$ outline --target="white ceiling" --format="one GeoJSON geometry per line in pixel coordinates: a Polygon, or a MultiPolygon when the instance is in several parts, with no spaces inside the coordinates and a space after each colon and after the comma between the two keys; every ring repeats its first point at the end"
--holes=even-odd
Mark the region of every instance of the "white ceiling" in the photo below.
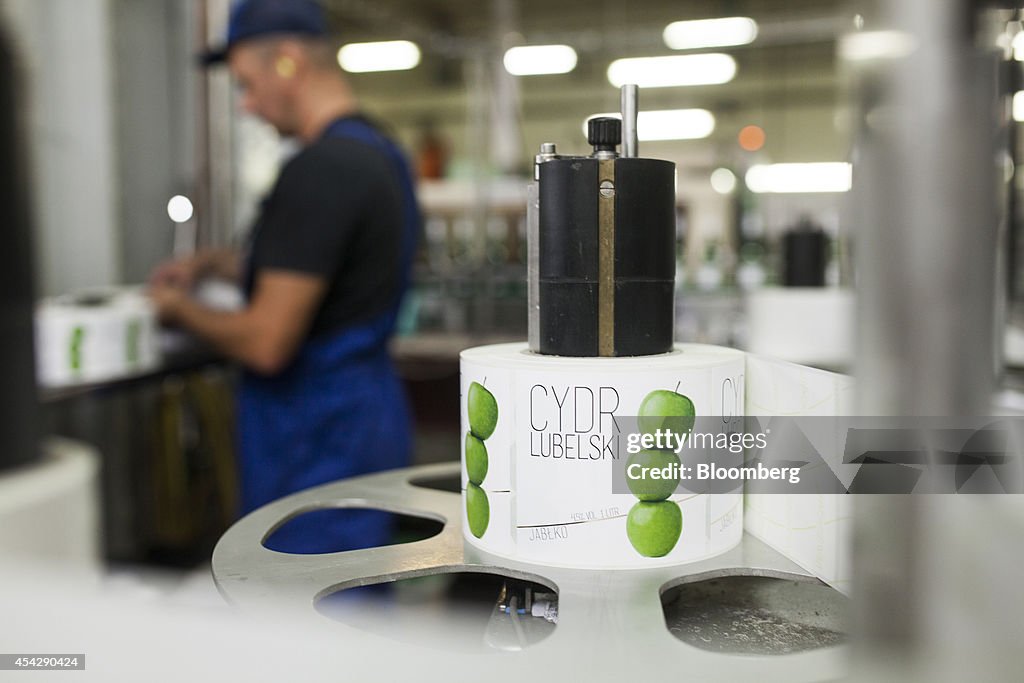
{"type": "MultiPolygon", "coordinates": [[[[527,77],[519,80],[525,144],[532,149],[538,136],[553,139],[578,137],[579,123],[586,114],[618,108],[618,95],[604,75],[609,63],[618,57],[670,54],[660,33],[670,21],[725,16],[750,16],[759,22],[759,37],[752,45],[727,49],[738,61],[737,77],[729,84],[705,87],[649,89],[640,94],[643,109],[705,107],[715,114],[720,124],[708,144],[728,146],[741,126],[755,121],[767,127],[770,150],[777,159],[834,158],[844,150],[832,120],[842,95],[835,60],[835,39],[853,20],[847,2],[803,0],[689,0],[685,2],[656,0],[326,0],[342,42],[403,38],[416,41],[424,51],[422,65],[409,72],[351,75],[355,88],[372,109],[407,132],[427,117],[447,125],[461,145],[466,117],[466,61],[493,58],[514,44],[568,43],[579,52],[579,64],[572,73],[560,76],[527,77]]],[[[696,143],[681,143],[690,151],[696,151],[696,143]]]]}

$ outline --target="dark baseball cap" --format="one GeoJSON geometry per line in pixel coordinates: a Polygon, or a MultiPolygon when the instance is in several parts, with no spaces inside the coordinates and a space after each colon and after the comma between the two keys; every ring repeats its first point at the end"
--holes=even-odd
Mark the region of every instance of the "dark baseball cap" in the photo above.
{"type": "Polygon", "coordinates": [[[304,35],[321,37],[329,35],[329,29],[322,6],[314,0],[238,0],[231,8],[225,45],[200,55],[200,61],[207,66],[222,63],[226,60],[230,50],[238,44],[250,39],[278,34],[304,35]]]}

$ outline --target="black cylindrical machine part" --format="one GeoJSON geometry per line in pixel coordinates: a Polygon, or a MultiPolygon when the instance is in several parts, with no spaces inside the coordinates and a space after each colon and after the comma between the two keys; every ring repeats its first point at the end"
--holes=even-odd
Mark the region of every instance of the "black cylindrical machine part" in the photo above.
{"type": "Polygon", "coordinates": [[[33,289],[31,235],[26,181],[28,170],[21,146],[20,106],[15,91],[18,82],[15,62],[4,27],[0,25],[0,226],[3,232],[4,247],[0,251],[0,387],[0,471],[27,463],[39,458],[39,429],[33,342],[33,289]]]}
{"type": "Polygon", "coordinates": [[[828,237],[820,227],[805,219],[783,236],[783,265],[782,284],[788,287],[823,287],[825,283],[826,269],[828,257],[828,237]]]}
{"type": "Polygon", "coordinates": [[[539,351],[544,354],[582,357],[651,355],[670,351],[673,343],[675,255],[675,170],[672,162],[642,158],[569,157],[550,160],[540,164],[539,269],[539,351]],[[608,222],[602,232],[602,219],[608,222]],[[602,300],[610,294],[611,301],[602,300]]]}

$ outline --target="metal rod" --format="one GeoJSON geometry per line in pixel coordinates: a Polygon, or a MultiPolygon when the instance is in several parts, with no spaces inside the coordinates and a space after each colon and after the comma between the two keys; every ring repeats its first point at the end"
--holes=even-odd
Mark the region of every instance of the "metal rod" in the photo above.
{"type": "Polygon", "coordinates": [[[639,156],[637,127],[638,109],[638,86],[634,84],[626,84],[621,87],[622,141],[623,145],[621,157],[630,158],[639,156]]]}

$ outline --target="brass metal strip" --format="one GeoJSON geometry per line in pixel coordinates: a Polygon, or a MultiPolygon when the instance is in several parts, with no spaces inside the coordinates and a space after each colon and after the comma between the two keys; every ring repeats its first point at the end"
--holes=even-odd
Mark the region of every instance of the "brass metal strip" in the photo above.
{"type": "Polygon", "coordinates": [[[615,242],[615,159],[601,159],[599,163],[598,183],[599,261],[598,314],[598,355],[604,357],[615,356],[614,309],[615,288],[614,284],[615,242]]]}

